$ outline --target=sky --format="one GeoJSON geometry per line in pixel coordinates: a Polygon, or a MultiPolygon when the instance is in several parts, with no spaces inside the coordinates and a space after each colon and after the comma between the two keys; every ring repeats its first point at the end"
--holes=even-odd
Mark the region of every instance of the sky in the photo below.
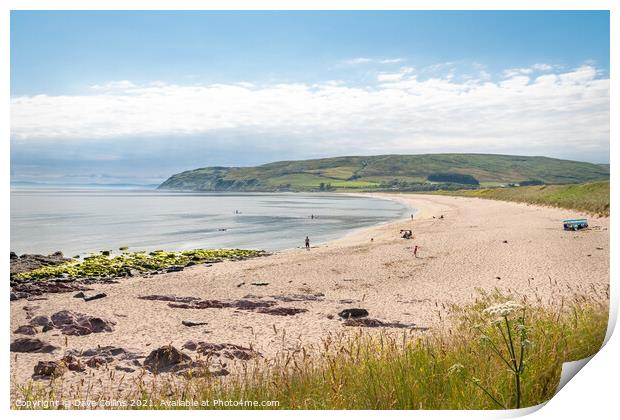
{"type": "Polygon", "coordinates": [[[12,11],[11,20],[11,182],[157,184],[176,172],[206,166],[246,166],[282,160],[351,155],[458,152],[538,155],[609,164],[609,13],[604,11],[408,12],[250,12],[12,11]]]}

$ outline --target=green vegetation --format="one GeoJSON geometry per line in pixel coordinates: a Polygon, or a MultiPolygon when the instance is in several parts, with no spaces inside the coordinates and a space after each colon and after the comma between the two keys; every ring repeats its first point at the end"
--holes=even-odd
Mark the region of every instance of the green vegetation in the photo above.
{"type": "Polygon", "coordinates": [[[88,256],[82,261],[76,260],[53,266],[45,266],[32,271],[16,274],[16,278],[22,280],[42,280],[61,277],[72,278],[99,277],[115,277],[126,276],[132,270],[136,270],[141,273],[146,273],[169,268],[209,262],[218,262],[226,259],[231,260],[249,258],[264,255],[263,251],[232,249],[199,249],[178,252],[154,251],[149,253],[141,252],[124,253],[116,256],[110,256],[109,251],[103,251],[99,254],[88,256]]]}
{"type": "Polygon", "coordinates": [[[440,192],[443,194],[520,202],[564,208],[584,211],[609,217],[610,211],[610,181],[592,183],[568,185],[552,185],[498,188],[492,188],[464,191],[440,192]]]}
{"type": "Polygon", "coordinates": [[[474,177],[470,175],[466,174],[450,173],[443,173],[433,173],[428,176],[428,181],[435,182],[441,182],[462,184],[475,185],[479,185],[479,181],[474,177]]]}
{"type": "Polygon", "coordinates": [[[254,167],[211,167],[192,170],[173,175],[157,188],[164,189],[207,191],[318,191],[321,184],[330,185],[334,190],[343,189],[425,191],[471,185],[495,183],[501,185],[535,180],[549,184],[566,184],[605,180],[609,179],[609,166],[541,157],[532,157],[482,154],[424,154],[420,155],[392,155],[340,157],[310,160],[276,162],[254,167]],[[442,174],[450,177],[442,177],[435,183],[428,182],[432,178],[442,174]]]}
{"type": "MultiPolygon", "coordinates": [[[[153,405],[142,408],[167,408],[160,400],[188,399],[193,400],[278,401],[280,409],[489,409],[525,407],[539,404],[551,398],[556,390],[563,362],[580,359],[594,354],[601,346],[607,329],[609,290],[595,291],[590,289],[575,294],[573,299],[542,303],[539,297],[534,305],[523,299],[507,302],[511,297],[496,293],[484,296],[465,308],[452,308],[445,328],[423,333],[387,333],[369,334],[352,329],[353,334],[328,336],[314,353],[301,348],[273,359],[248,364],[239,375],[226,378],[194,377],[183,383],[171,378],[157,384],[142,382],[121,397],[128,399],[152,400],[153,405]]],[[[28,401],[47,399],[55,390],[27,386],[19,387],[19,398],[28,401]]],[[[104,395],[102,400],[121,396],[104,395]]]]}

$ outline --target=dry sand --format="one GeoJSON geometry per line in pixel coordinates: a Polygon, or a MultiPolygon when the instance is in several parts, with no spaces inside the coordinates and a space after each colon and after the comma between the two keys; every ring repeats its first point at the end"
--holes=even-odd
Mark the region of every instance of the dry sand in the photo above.
{"type": "MultiPolygon", "coordinates": [[[[268,357],[301,345],[317,344],[327,333],[357,329],[343,326],[336,313],[346,308],[357,307],[367,309],[373,318],[437,328],[440,322],[438,311],[450,304],[465,304],[476,298],[478,289],[491,290],[495,288],[515,293],[547,297],[558,291],[605,289],[609,283],[609,218],[590,218],[592,230],[577,232],[564,232],[560,220],[583,216],[574,211],[468,198],[401,194],[375,194],[379,196],[405,201],[419,210],[414,220],[404,220],[355,232],[341,239],[306,250],[294,249],[251,260],[190,267],[183,271],[145,278],[133,277],[111,285],[94,285],[95,291],[106,292],[107,298],[86,302],[72,297],[73,293],[47,295],[47,300],[31,302],[24,300],[11,302],[11,331],[28,322],[24,305],[37,306],[32,315],[49,315],[65,309],[113,320],[117,323],[113,332],[77,336],[63,336],[55,329],[36,336],[62,348],[51,355],[12,353],[11,367],[12,385],[29,381],[38,360],[58,360],[67,349],[83,349],[111,345],[136,350],[145,354],[162,345],[171,344],[179,348],[188,340],[250,345],[268,357]],[[262,297],[320,293],[325,296],[319,301],[278,302],[278,306],[304,308],[307,312],[292,316],[277,316],[233,309],[171,309],[166,302],[138,300],[138,296],[154,294],[198,297],[204,299],[237,299],[250,295],[262,297]],[[400,239],[399,229],[413,229],[414,240],[400,239]],[[180,324],[184,320],[205,321],[207,326],[187,327],[180,324]],[[420,246],[418,258],[413,257],[412,247],[420,246]],[[255,287],[250,283],[269,283],[255,287]]],[[[89,374],[69,372],[63,377],[66,384],[110,373],[89,368],[89,374]]],[[[22,337],[12,333],[11,340],[22,337]]]]}

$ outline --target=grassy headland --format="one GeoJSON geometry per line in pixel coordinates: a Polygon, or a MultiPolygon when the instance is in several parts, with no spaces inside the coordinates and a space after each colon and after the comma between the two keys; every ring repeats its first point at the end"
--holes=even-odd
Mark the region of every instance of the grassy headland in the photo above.
{"type": "Polygon", "coordinates": [[[487,188],[475,190],[443,191],[435,193],[448,195],[452,195],[528,203],[533,204],[550,206],[583,211],[605,216],[610,216],[610,185],[609,181],[591,183],[567,185],[550,185],[501,188],[487,188]]]}
{"type": "Polygon", "coordinates": [[[209,167],[192,170],[173,175],[160,185],[159,189],[206,191],[336,191],[341,190],[386,191],[429,191],[444,189],[478,188],[478,186],[500,185],[534,180],[548,184],[579,183],[609,179],[609,167],[589,163],[541,157],[477,154],[423,154],[419,155],[392,155],[339,157],[309,160],[276,162],[254,167],[209,167]]]}

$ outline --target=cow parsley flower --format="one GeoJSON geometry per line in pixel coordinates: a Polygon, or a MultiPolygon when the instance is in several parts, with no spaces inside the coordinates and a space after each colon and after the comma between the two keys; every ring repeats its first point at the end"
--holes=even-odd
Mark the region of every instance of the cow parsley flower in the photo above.
{"type": "Polygon", "coordinates": [[[484,313],[492,316],[505,317],[519,310],[523,309],[523,305],[517,303],[513,301],[509,301],[504,303],[493,305],[485,309],[484,313]]]}

